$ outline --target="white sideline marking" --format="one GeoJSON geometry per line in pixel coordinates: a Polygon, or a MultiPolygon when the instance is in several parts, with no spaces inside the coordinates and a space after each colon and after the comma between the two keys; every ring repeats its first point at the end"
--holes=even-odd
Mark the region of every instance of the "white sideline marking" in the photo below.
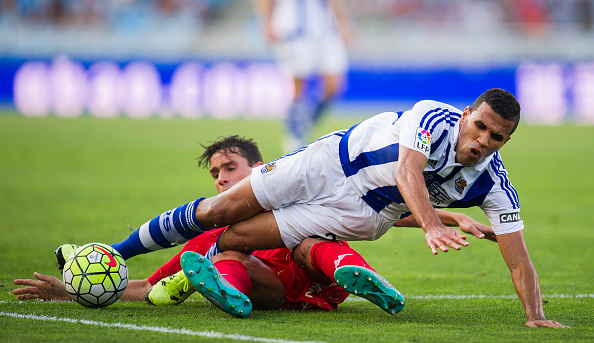
{"type": "Polygon", "coordinates": [[[37,320],[61,322],[73,323],[127,329],[143,331],[149,331],[163,333],[181,334],[211,338],[217,338],[232,339],[242,341],[271,342],[278,343],[321,343],[323,342],[307,341],[297,341],[278,339],[265,338],[234,334],[225,334],[212,331],[194,331],[186,329],[174,329],[165,327],[149,326],[143,326],[131,324],[117,323],[111,323],[95,321],[58,317],[40,315],[26,314],[11,313],[0,311],[0,316],[12,317],[15,318],[37,320]]]}
{"type": "MultiPolygon", "coordinates": [[[[409,296],[405,295],[404,298],[407,299],[419,299],[423,300],[442,299],[463,299],[461,300],[470,299],[518,299],[517,295],[429,295],[409,296]]],[[[569,294],[552,294],[548,295],[544,294],[542,296],[543,299],[550,298],[594,298],[594,294],[579,294],[575,295],[569,294]]],[[[368,301],[365,299],[360,297],[354,296],[349,296],[345,301],[368,301]]]]}

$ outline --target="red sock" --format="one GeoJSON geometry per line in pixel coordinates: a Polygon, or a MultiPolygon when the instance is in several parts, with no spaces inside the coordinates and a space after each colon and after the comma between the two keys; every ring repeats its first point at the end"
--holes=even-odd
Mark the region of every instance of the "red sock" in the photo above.
{"type": "Polygon", "coordinates": [[[364,267],[373,270],[366,262],[361,255],[351,248],[344,242],[329,241],[317,243],[311,248],[311,262],[314,270],[325,275],[330,279],[335,281],[334,277],[334,273],[339,267],[349,265],[363,266],[364,267]]]}
{"type": "Polygon", "coordinates": [[[221,260],[214,263],[214,265],[222,276],[232,285],[238,290],[247,296],[250,296],[252,285],[250,277],[246,268],[242,263],[236,260],[232,260],[221,260]]]}

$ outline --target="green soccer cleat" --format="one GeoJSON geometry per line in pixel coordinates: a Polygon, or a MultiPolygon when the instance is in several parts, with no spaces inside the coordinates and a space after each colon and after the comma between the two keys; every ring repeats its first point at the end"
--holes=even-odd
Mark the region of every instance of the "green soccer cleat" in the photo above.
{"type": "Polygon", "coordinates": [[[163,278],[151,287],[147,292],[145,296],[145,301],[149,304],[157,306],[176,305],[185,301],[185,300],[197,290],[190,284],[182,270],[173,275],[163,278]]]}
{"type": "Polygon", "coordinates": [[[58,266],[58,270],[61,271],[63,270],[65,263],[68,258],[79,246],[74,244],[64,244],[60,246],[54,251],[56,258],[58,266]]]}
{"type": "Polygon", "coordinates": [[[240,318],[248,316],[251,312],[252,308],[251,300],[245,295],[239,291],[225,279],[221,275],[211,262],[203,256],[195,252],[187,251],[181,256],[181,265],[184,272],[191,284],[207,299],[216,306],[225,312],[240,318]]]}
{"type": "Polygon", "coordinates": [[[372,270],[359,266],[342,266],[335,271],[334,276],[337,283],[344,289],[350,293],[364,298],[375,304],[386,312],[393,315],[401,311],[405,307],[405,302],[401,293],[383,277],[372,270]]]}

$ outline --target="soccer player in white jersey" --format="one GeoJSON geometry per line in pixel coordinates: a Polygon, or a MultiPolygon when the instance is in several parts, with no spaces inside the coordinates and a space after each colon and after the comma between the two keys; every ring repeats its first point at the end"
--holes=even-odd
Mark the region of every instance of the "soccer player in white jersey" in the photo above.
{"type": "MultiPolygon", "coordinates": [[[[524,226],[520,218],[518,197],[509,180],[498,151],[510,139],[520,120],[520,107],[513,94],[501,89],[488,89],[475,102],[461,111],[452,106],[434,101],[420,101],[410,111],[381,113],[347,130],[334,132],[295,152],[253,170],[251,175],[226,192],[207,199],[201,198],[164,213],[142,225],[126,240],[112,246],[126,258],[159,249],[214,228],[231,225],[213,247],[213,251],[233,250],[246,252],[282,247],[294,248],[309,237],[342,240],[374,240],[380,238],[397,220],[410,219],[419,224],[425,232],[426,243],[434,254],[468,245],[465,235],[441,222],[434,208],[479,206],[489,218],[503,257],[508,266],[517,293],[525,309],[528,326],[566,327],[560,323],[545,319],[538,277],[530,259],[522,233],[524,226]]],[[[304,258],[316,258],[304,246],[304,258]]]]}
{"type": "Polygon", "coordinates": [[[342,90],[344,83],[344,75],[348,68],[348,58],[345,43],[351,40],[351,28],[343,8],[337,0],[254,0],[254,6],[261,19],[265,37],[270,44],[278,61],[282,65],[292,74],[294,87],[294,100],[289,110],[287,124],[289,133],[284,143],[285,152],[290,152],[308,143],[310,130],[330,101],[334,97],[342,90]],[[320,83],[315,87],[311,80],[320,77],[320,83]]]}

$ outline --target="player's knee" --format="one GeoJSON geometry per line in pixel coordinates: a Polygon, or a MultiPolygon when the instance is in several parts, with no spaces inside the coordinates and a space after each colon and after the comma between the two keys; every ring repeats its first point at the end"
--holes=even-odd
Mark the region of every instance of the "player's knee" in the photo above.
{"type": "Polygon", "coordinates": [[[211,261],[213,263],[224,260],[235,260],[240,262],[244,264],[248,260],[250,255],[241,252],[235,251],[224,251],[214,256],[211,261]]]}
{"type": "Polygon", "coordinates": [[[251,245],[249,241],[250,237],[251,236],[242,231],[240,227],[233,225],[234,226],[229,226],[222,236],[220,237],[219,242],[220,247],[225,251],[229,251],[231,250],[239,252],[251,252],[253,249],[250,248],[251,245]]]}
{"type": "Polygon", "coordinates": [[[306,238],[294,249],[293,256],[295,260],[298,264],[307,268],[313,270],[311,262],[311,251],[314,245],[320,242],[318,239],[310,238],[306,238]]]}
{"type": "Polygon", "coordinates": [[[224,214],[226,213],[226,209],[221,203],[216,196],[211,198],[206,199],[200,202],[195,211],[195,215],[198,222],[199,222],[204,226],[208,228],[212,228],[221,227],[225,226],[226,217],[224,214]]]}

